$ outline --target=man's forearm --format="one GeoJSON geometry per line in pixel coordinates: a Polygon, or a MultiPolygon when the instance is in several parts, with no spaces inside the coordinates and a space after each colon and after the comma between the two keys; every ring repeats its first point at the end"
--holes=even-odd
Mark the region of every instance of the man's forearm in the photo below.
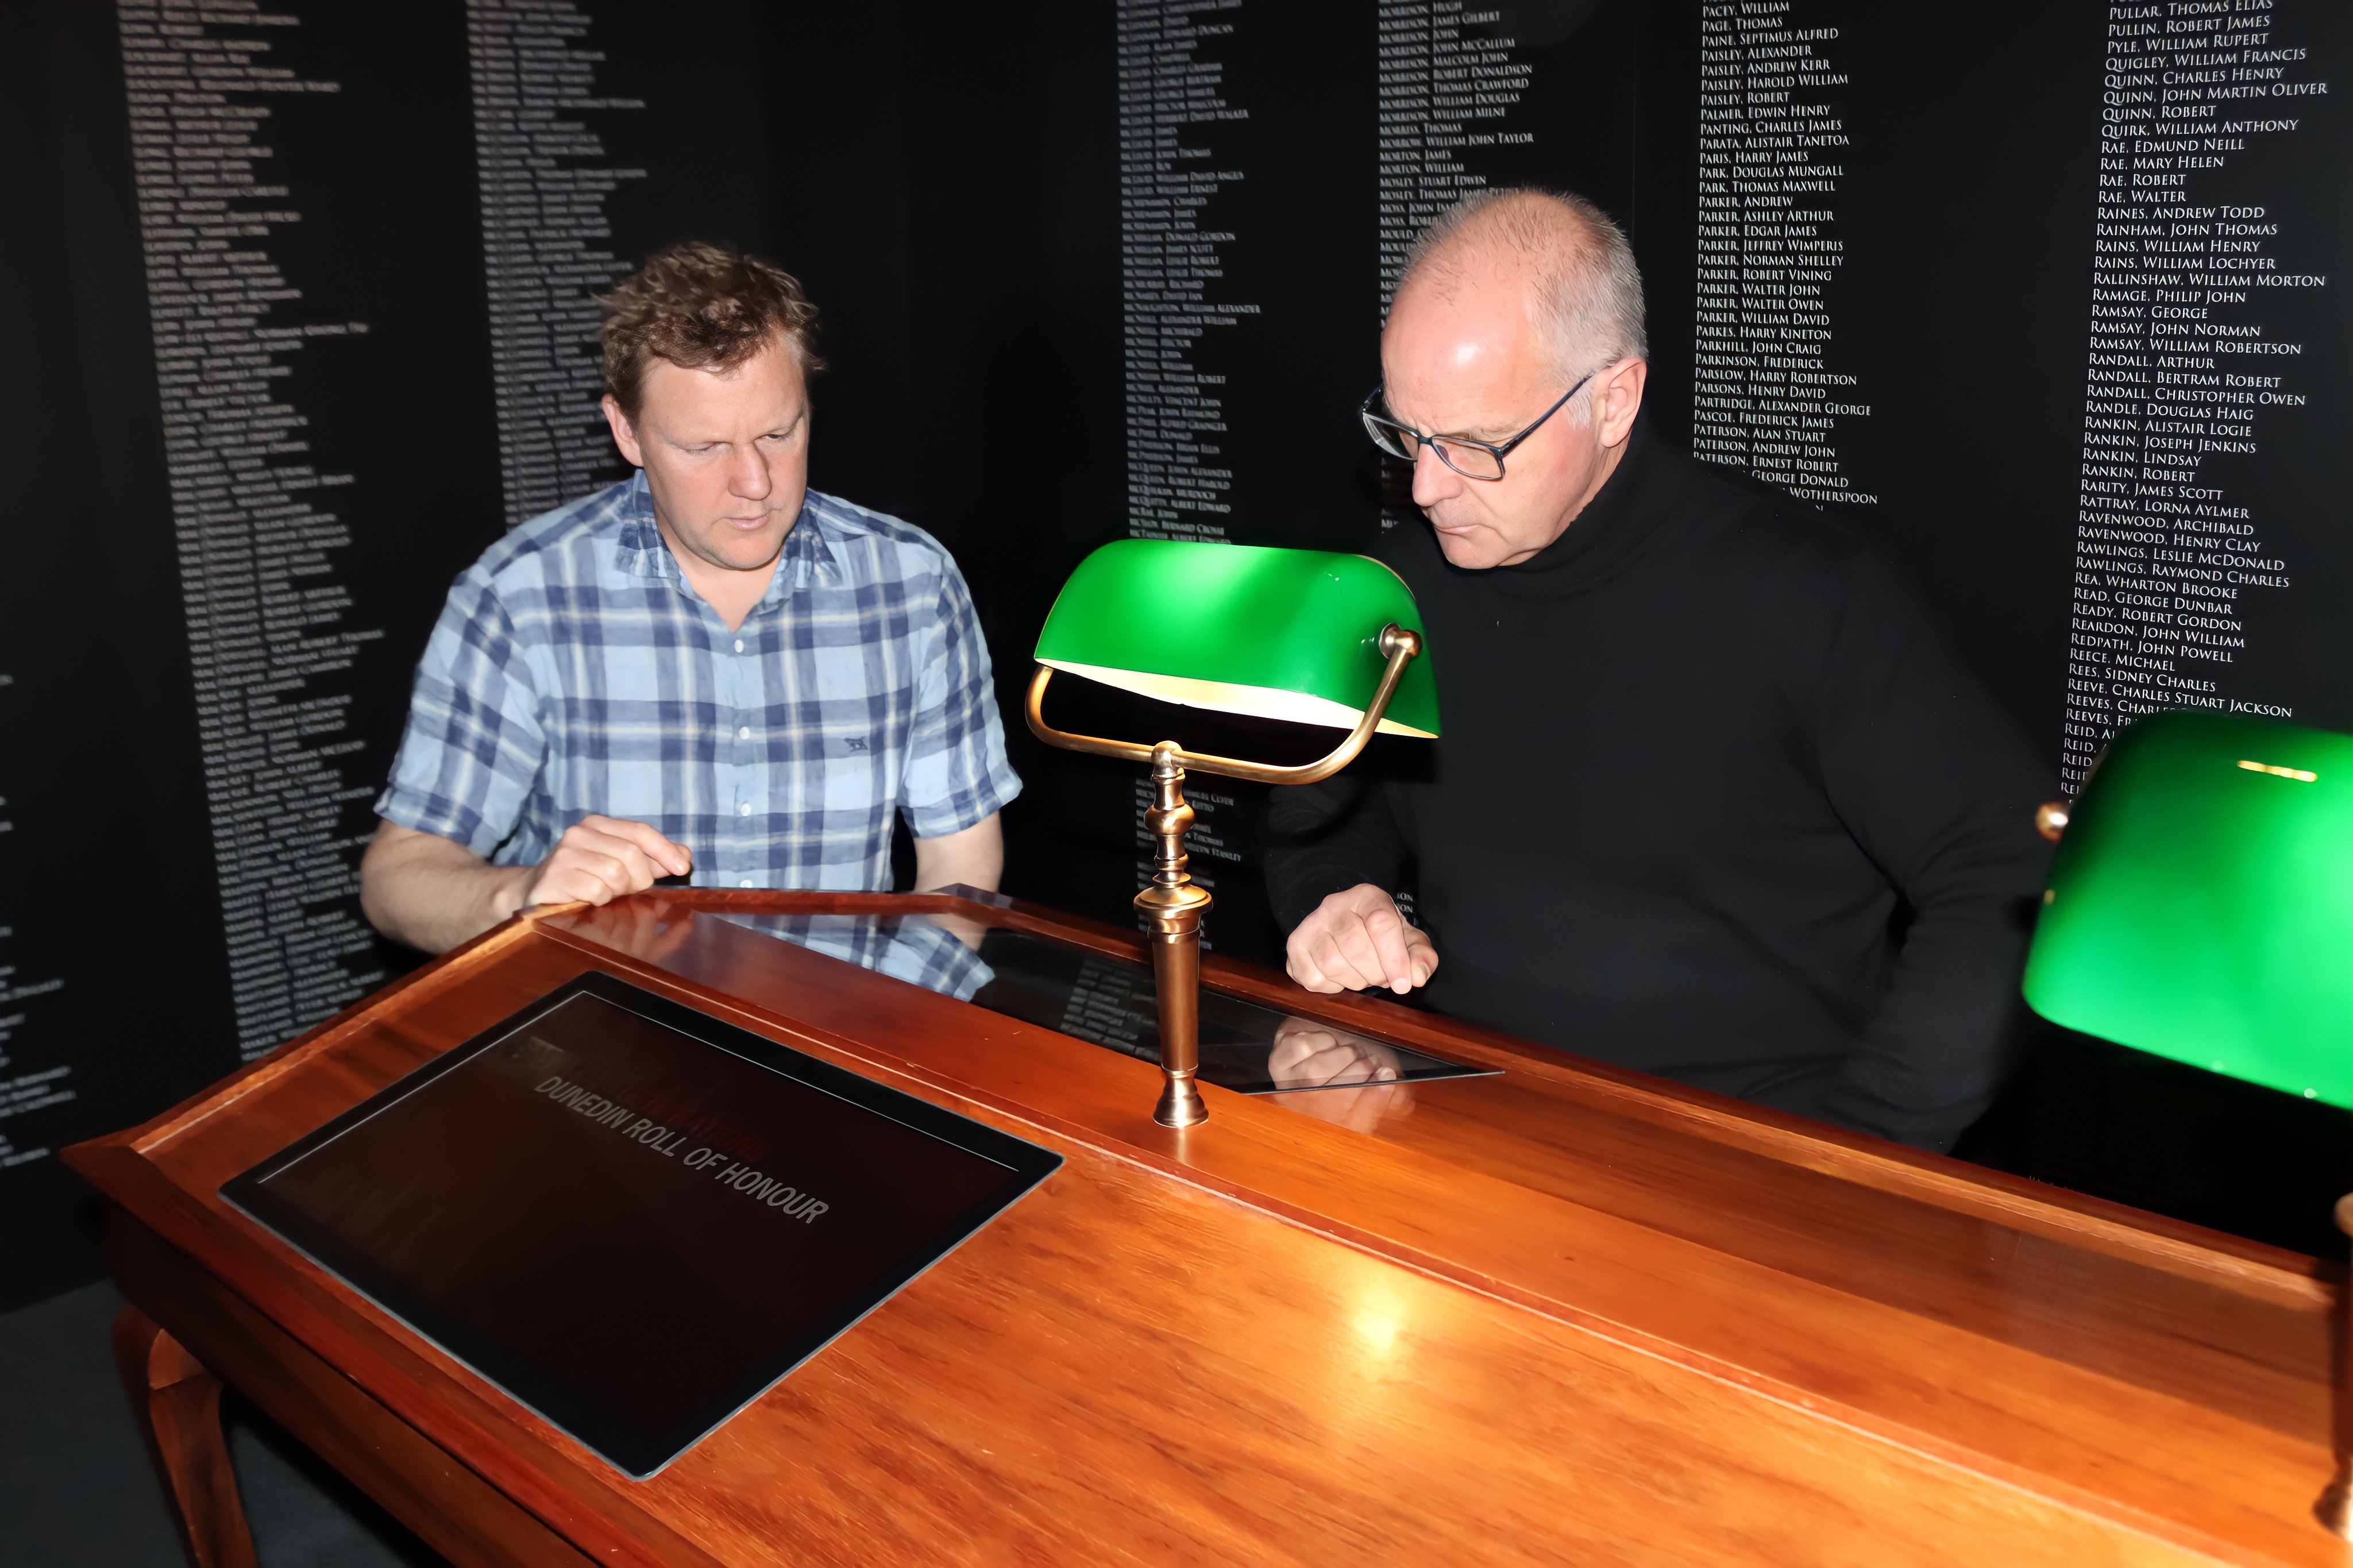
{"type": "Polygon", "coordinates": [[[1881,1007],[1840,1069],[1819,1085],[1820,1109],[1785,1105],[1929,1150],[1943,1152],[1990,1104],[2013,1064],[2010,1055],[2019,1008],[2018,990],[2027,937],[2025,909],[1994,905],[1924,911],[1908,934],[1881,1007]]]}
{"type": "Polygon", "coordinates": [[[387,937],[430,953],[448,952],[513,914],[534,868],[493,866],[454,842],[386,823],[381,826],[362,863],[362,910],[372,924],[387,937]]]}
{"type": "Polygon", "coordinates": [[[1003,874],[1004,848],[999,816],[994,814],[968,829],[934,838],[914,839],[916,860],[914,891],[927,891],[956,883],[991,891],[997,890],[1003,874]]]}
{"type": "Polygon", "coordinates": [[[1280,787],[1271,793],[1268,813],[1269,843],[1265,856],[1266,879],[1280,929],[1287,931],[1296,927],[1329,896],[1366,883],[1386,889],[1395,887],[1404,849],[1386,794],[1379,784],[1336,779],[1312,785],[1280,787]]]}

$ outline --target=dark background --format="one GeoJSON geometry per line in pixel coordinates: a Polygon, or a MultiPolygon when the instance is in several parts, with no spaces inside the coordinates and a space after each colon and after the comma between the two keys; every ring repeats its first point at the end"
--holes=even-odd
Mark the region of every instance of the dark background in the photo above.
{"type": "MultiPolygon", "coordinates": [[[[987,626],[1025,795],[1007,812],[1009,892],[1121,921],[1138,865],[1134,770],[1039,748],[1018,720],[1029,646],[1063,576],[1089,549],[1125,532],[1117,84],[1113,0],[879,0],[854,7],[789,0],[587,0],[605,90],[649,107],[596,120],[614,163],[648,170],[610,201],[615,252],[631,258],[688,235],[755,247],[798,273],[823,310],[812,482],[929,529],[957,554],[987,626]]],[[[148,1117],[236,1063],[158,413],[114,16],[98,0],[10,0],[0,78],[0,455],[11,549],[0,596],[0,987],[64,984],[0,1005],[0,1079],[70,1062],[75,1100],[0,1121],[19,1151],[56,1147],[148,1117]]],[[[1847,517],[1909,570],[1998,698],[2056,766],[2064,679],[2105,5],[2078,0],[1899,8],[1854,1],[1798,7],[1837,23],[1852,85],[1840,227],[1849,256],[1830,297],[1840,357],[1872,389],[1873,418],[1844,427],[1841,453],[1879,507],[1847,517]]],[[[314,317],[368,320],[368,338],[315,342],[291,363],[322,469],[356,475],[333,501],[354,534],[337,575],[359,600],[346,625],[387,628],[348,678],[373,778],[389,765],[414,662],[450,579],[500,533],[501,512],[464,15],[459,0],[379,10],[295,1],[278,62],[345,84],[340,99],[288,105],[273,136],[306,221],[272,242],[314,317]]],[[[1373,0],[1249,0],[1210,55],[1251,117],[1208,132],[1216,167],[1248,169],[1204,220],[1234,234],[1214,296],[1263,310],[1193,356],[1225,375],[1235,541],[1362,549],[1378,535],[1381,473],[1352,416],[1378,373],[1373,0]]],[[[2353,1183],[2353,1131],[2341,1113],[2034,1026],[2019,1084],[1963,1148],[1971,1157],[2290,1246],[2336,1250],[2327,1205],[2353,1183]]],[[[1487,178],[1577,187],[1624,219],[1650,285],[1653,416],[1678,439],[1689,432],[1699,0],[1531,0],[1502,8],[1535,83],[1508,122],[1536,140],[1480,159],[1487,178]]],[[[2263,647],[2303,718],[2353,728],[2342,635],[2353,579],[2345,533],[2331,395],[2300,428],[2267,427],[2253,497],[2274,514],[2307,514],[2295,595],[2263,647]]],[[[53,1157],[0,1169],[0,1306],[45,1295],[97,1272],[86,1201],[53,1157]]],[[[2337,197],[2347,132],[2320,99],[2298,105],[2320,129],[2246,161],[2297,212],[2304,269],[2353,251],[2353,210],[2337,197]]],[[[1273,962],[1280,943],[1255,874],[1260,796],[1219,780],[1203,804],[1219,951],[1273,962]]],[[[1322,740],[1064,686],[1060,723],[1291,761],[1322,740]]],[[[2345,374],[2348,322],[2324,290],[2296,301],[2308,376],[2345,374]]],[[[2351,41],[2319,0],[2282,0],[2279,32],[2337,59],[2351,41]]]]}

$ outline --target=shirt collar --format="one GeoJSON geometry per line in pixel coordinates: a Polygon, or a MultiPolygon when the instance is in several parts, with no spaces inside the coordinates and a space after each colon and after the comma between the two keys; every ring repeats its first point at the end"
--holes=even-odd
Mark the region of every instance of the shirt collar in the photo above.
{"type": "MultiPolygon", "coordinates": [[[[844,531],[825,497],[813,490],[807,495],[799,516],[787,534],[773,578],[757,609],[772,608],[791,593],[817,584],[837,584],[843,581],[841,563],[833,536],[844,531]]],[[[699,600],[660,532],[643,469],[635,471],[616,510],[619,524],[615,564],[624,574],[669,582],[679,591],[699,600]]]]}

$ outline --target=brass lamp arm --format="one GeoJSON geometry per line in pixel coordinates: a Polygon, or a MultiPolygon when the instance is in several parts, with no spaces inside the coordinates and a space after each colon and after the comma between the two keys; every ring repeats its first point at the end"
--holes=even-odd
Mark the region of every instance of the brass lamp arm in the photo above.
{"type": "Polygon", "coordinates": [[[1173,750],[1178,765],[1185,769],[1265,784],[1292,785],[1316,783],[1340,771],[1359,754],[1375,731],[1409,662],[1422,648],[1419,633],[1390,623],[1380,634],[1378,647],[1388,660],[1376,691],[1355,727],[1335,750],[1319,760],[1299,766],[1284,767],[1188,752],[1163,743],[1163,748],[1075,734],[1053,729],[1042,717],[1042,700],[1054,670],[1039,663],[1029,690],[1026,710],[1029,726],[1039,739],[1059,748],[1151,764],[1156,749],[1173,750]]]}

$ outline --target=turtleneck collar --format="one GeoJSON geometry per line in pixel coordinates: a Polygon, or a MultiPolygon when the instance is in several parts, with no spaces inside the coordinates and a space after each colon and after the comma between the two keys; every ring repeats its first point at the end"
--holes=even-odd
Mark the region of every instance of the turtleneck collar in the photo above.
{"type": "Polygon", "coordinates": [[[1620,462],[1597,493],[1557,539],[1529,560],[1514,565],[1476,570],[1456,567],[1439,556],[1449,574],[1522,597],[1553,597],[1584,591],[1612,578],[1644,554],[1668,512],[1673,478],[1672,461],[1651,431],[1649,412],[1639,412],[1620,462]]]}

